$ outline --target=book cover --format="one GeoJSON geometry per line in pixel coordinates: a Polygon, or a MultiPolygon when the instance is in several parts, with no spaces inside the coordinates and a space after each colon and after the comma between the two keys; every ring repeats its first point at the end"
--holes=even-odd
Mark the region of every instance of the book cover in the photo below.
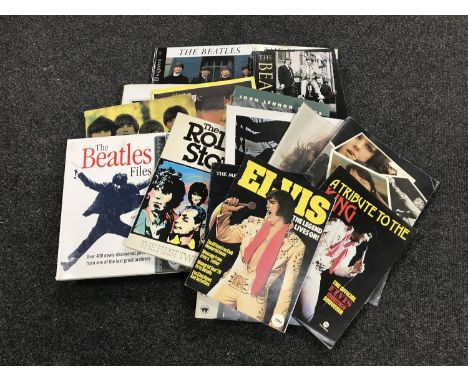
{"type": "Polygon", "coordinates": [[[246,155],[251,155],[259,159],[264,162],[268,162],[287,130],[295,114],[291,113],[227,105],[227,110],[226,133],[226,163],[240,165],[246,155]]]}
{"type": "Polygon", "coordinates": [[[391,266],[407,247],[412,239],[415,230],[373,195],[347,171],[340,165],[319,188],[326,194],[335,198],[335,202],[330,219],[325,227],[312,260],[312,264],[307,274],[294,314],[295,318],[329,348],[333,346],[369,298],[391,266]]]}
{"type": "Polygon", "coordinates": [[[169,264],[137,251],[128,250],[124,245],[124,241],[127,237],[146,188],[165,143],[166,134],[147,134],[116,137],[74,139],[68,140],[67,145],[59,244],[56,280],[68,280],[152,274],[174,270],[169,264]]]}
{"type": "Polygon", "coordinates": [[[258,90],[280,93],[287,96],[303,98],[312,102],[324,103],[330,106],[330,117],[343,119],[348,116],[336,56],[336,52],[332,49],[323,48],[303,49],[292,48],[290,49],[277,49],[253,52],[253,72],[258,90]]]}
{"type": "Polygon", "coordinates": [[[323,103],[306,100],[302,98],[288,96],[282,94],[263,91],[240,86],[236,86],[234,90],[232,105],[252,108],[257,109],[271,110],[276,111],[293,113],[297,113],[301,105],[305,103],[320,115],[326,117],[330,117],[330,105],[323,103]]]}
{"type": "Polygon", "coordinates": [[[235,85],[254,88],[256,84],[252,76],[248,78],[237,79],[198,84],[188,85],[156,90],[153,91],[153,99],[158,100],[177,94],[190,94],[196,107],[197,115],[200,118],[218,124],[225,125],[226,119],[226,105],[232,104],[232,97],[235,85]]]}
{"type": "Polygon", "coordinates": [[[175,95],[156,102],[152,101],[138,102],[90,110],[84,112],[86,137],[91,138],[105,136],[141,134],[147,133],[166,132],[170,131],[175,118],[178,113],[196,116],[196,112],[194,104],[191,97],[186,95],[175,95]]]}
{"type": "Polygon", "coordinates": [[[242,44],[238,45],[199,46],[185,47],[155,47],[152,70],[152,83],[165,84],[189,84],[202,83],[246,77],[250,77],[251,65],[251,55],[253,46],[248,44],[242,44]]]}
{"type": "Polygon", "coordinates": [[[301,177],[296,176],[292,177],[247,155],[225,199],[214,211],[210,219],[215,221],[206,241],[186,281],[186,285],[279,331],[284,332],[287,326],[322,230],[326,223],[333,204],[333,198],[327,196],[312,187],[301,177]]]}
{"type": "Polygon", "coordinates": [[[301,173],[305,173],[322,150],[337,132],[343,120],[322,117],[307,104],[303,104],[299,108],[298,112],[284,135],[278,145],[269,162],[272,165],[283,171],[301,173]]]}
{"type": "Polygon", "coordinates": [[[225,132],[224,127],[198,118],[179,113],[177,117],[161,156],[125,245],[130,248],[188,267],[192,266],[205,238],[205,228],[207,204],[211,166],[215,163],[224,161],[225,139],[225,132]]]}

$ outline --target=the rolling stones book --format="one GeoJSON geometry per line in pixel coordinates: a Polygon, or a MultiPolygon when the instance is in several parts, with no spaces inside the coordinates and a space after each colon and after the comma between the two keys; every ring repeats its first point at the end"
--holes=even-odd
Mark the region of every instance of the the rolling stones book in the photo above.
{"type": "MultiPolygon", "coordinates": [[[[385,204],[408,224],[412,227],[430,198],[436,189],[439,182],[428,175],[421,170],[404,159],[389,148],[376,137],[364,129],[353,119],[349,116],[342,124],[339,131],[316,158],[309,169],[305,172],[307,176],[314,185],[319,186],[333,171],[338,166],[342,166],[375,197],[385,204]]],[[[377,305],[385,284],[386,276],[368,301],[373,305],[377,305]]]]}
{"type": "Polygon", "coordinates": [[[368,299],[386,273],[412,240],[414,229],[372,194],[345,169],[339,166],[320,188],[324,193],[335,198],[335,202],[331,216],[323,231],[293,314],[295,318],[329,348],[333,347],[336,342],[368,299]]]}
{"type": "Polygon", "coordinates": [[[323,117],[329,117],[331,108],[328,104],[306,100],[303,98],[293,97],[281,94],[258,90],[245,87],[236,86],[234,90],[232,104],[234,106],[250,107],[250,108],[270,110],[293,113],[297,113],[301,105],[305,103],[313,110],[323,117]]]}
{"type": "Polygon", "coordinates": [[[197,117],[218,124],[225,125],[226,117],[226,105],[232,104],[232,97],[235,85],[255,88],[255,82],[253,77],[229,80],[181,86],[164,89],[154,90],[152,93],[154,100],[160,100],[178,94],[190,94],[196,107],[197,117]]]}
{"type": "Polygon", "coordinates": [[[186,281],[186,285],[281,332],[285,331],[321,234],[331,211],[334,199],[315,189],[301,176],[284,173],[250,156],[246,156],[224,201],[217,206],[210,217],[211,228],[206,241],[186,281]]]}
{"type": "Polygon", "coordinates": [[[291,113],[227,105],[226,138],[226,163],[240,165],[246,155],[251,155],[264,162],[268,162],[287,130],[295,114],[291,113]]]}
{"type": "Polygon", "coordinates": [[[224,127],[198,118],[179,113],[175,121],[157,167],[153,175],[142,203],[125,245],[130,248],[188,267],[192,266],[205,239],[205,227],[211,165],[224,161],[225,141],[225,132],[224,127]]]}
{"type": "Polygon", "coordinates": [[[335,50],[319,48],[317,49],[301,49],[257,51],[253,53],[253,72],[256,82],[256,89],[263,91],[275,92],[294,97],[298,97],[315,102],[321,102],[330,106],[330,117],[343,119],[348,117],[335,50]]]}
{"type": "Polygon", "coordinates": [[[251,57],[253,46],[250,44],[242,45],[197,46],[187,47],[155,47],[152,70],[152,83],[165,84],[195,84],[246,77],[250,76],[251,68],[251,57]]]}
{"type": "Polygon", "coordinates": [[[128,250],[124,245],[124,241],[127,237],[154,169],[164,146],[167,133],[115,137],[74,139],[68,140],[67,145],[60,232],[56,280],[69,280],[153,274],[173,271],[171,264],[134,250],[128,250]]]}
{"type": "Polygon", "coordinates": [[[181,113],[196,116],[195,106],[190,96],[185,94],[171,96],[158,101],[149,101],[118,105],[108,107],[85,111],[85,123],[86,137],[90,138],[106,136],[113,136],[165,132],[170,131],[177,113],[181,113]]]}
{"type": "Polygon", "coordinates": [[[339,129],[343,120],[322,117],[306,104],[302,104],[295,117],[280,141],[268,163],[283,171],[301,173],[305,173],[317,156],[339,129]]]}

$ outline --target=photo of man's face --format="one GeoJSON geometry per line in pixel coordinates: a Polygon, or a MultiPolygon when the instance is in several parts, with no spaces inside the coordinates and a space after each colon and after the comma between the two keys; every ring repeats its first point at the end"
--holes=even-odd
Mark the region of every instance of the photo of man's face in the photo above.
{"type": "Polygon", "coordinates": [[[342,145],[337,149],[337,152],[354,161],[357,161],[361,163],[365,163],[374,155],[378,148],[372,144],[362,133],[342,145]]]}
{"type": "Polygon", "coordinates": [[[181,74],[183,70],[181,66],[175,66],[173,72],[175,74],[181,74]]]}
{"type": "Polygon", "coordinates": [[[208,76],[210,72],[210,70],[208,69],[203,69],[201,72],[201,73],[204,78],[208,77],[208,76]]]}
{"type": "Polygon", "coordinates": [[[231,73],[229,69],[225,68],[221,70],[221,78],[227,78],[229,77],[231,73]]]}
{"type": "Polygon", "coordinates": [[[167,205],[172,199],[172,193],[165,194],[158,188],[156,188],[151,190],[148,194],[149,198],[148,206],[151,211],[156,212],[166,209],[167,205]]]}
{"type": "Polygon", "coordinates": [[[187,236],[193,233],[197,229],[199,228],[199,224],[195,224],[195,218],[198,213],[195,209],[187,209],[182,212],[182,214],[175,220],[173,232],[178,235],[187,236]]]}
{"type": "Polygon", "coordinates": [[[116,135],[128,135],[135,134],[134,127],[132,124],[126,124],[117,128],[116,133],[116,135]]]}
{"type": "Polygon", "coordinates": [[[351,169],[349,172],[366,190],[370,192],[371,190],[371,185],[369,181],[359,175],[358,171],[354,170],[356,169],[351,169]]]}
{"type": "Polygon", "coordinates": [[[267,214],[266,216],[269,220],[273,221],[278,219],[277,213],[279,208],[279,204],[277,200],[273,198],[269,199],[268,198],[266,206],[267,214]]]}

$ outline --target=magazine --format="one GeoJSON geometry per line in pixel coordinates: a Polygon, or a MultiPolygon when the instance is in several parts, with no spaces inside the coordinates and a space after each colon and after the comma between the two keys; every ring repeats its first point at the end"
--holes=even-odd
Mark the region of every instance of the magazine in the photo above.
{"type": "Polygon", "coordinates": [[[238,79],[200,84],[188,85],[156,90],[153,91],[153,99],[158,100],[177,94],[190,94],[196,107],[197,115],[199,118],[219,124],[224,125],[226,121],[226,105],[232,104],[232,96],[235,85],[249,87],[255,87],[253,76],[245,79],[238,79]]]}
{"type": "Polygon", "coordinates": [[[195,116],[196,112],[192,98],[188,95],[175,95],[159,101],[150,101],[119,105],[85,111],[85,121],[86,137],[90,138],[106,136],[138,134],[152,133],[170,131],[177,113],[182,113],[195,116]]]}
{"type": "Polygon", "coordinates": [[[216,81],[247,77],[251,76],[251,57],[253,46],[250,44],[242,45],[197,46],[187,47],[156,47],[153,60],[152,73],[152,83],[165,84],[183,84],[206,83],[216,81]]]}
{"type": "Polygon", "coordinates": [[[265,162],[269,161],[279,143],[286,132],[295,114],[291,113],[258,109],[228,105],[226,109],[227,111],[226,134],[226,163],[240,165],[246,155],[251,155],[265,162]]]}
{"type": "Polygon", "coordinates": [[[331,211],[333,200],[309,185],[304,178],[283,173],[251,156],[246,156],[225,199],[214,211],[210,219],[214,224],[186,282],[186,285],[279,331],[285,331],[323,228],[331,211]]]}
{"type": "Polygon", "coordinates": [[[278,111],[283,112],[296,113],[301,105],[305,103],[320,115],[326,117],[330,117],[330,105],[323,103],[306,100],[302,98],[292,97],[276,93],[267,92],[240,86],[236,86],[234,90],[232,105],[237,106],[248,107],[256,109],[261,109],[278,111]]]}
{"type": "Polygon", "coordinates": [[[294,314],[295,318],[329,348],[333,347],[336,342],[378,285],[383,277],[412,240],[414,230],[358,182],[347,170],[339,166],[320,188],[325,194],[336,197],[331,216],[323,232],[312,260],[312,264],[307,274],[294,314]]]}
{"type": "Polygon", "coordinates": [[[313,49],[291,49],[257,51],[253,53],[253,71],[256,82],[256,88],[263,91],[276,92],[293,97],[298,97],[315,102],[321,102],[330,106],[330,117],[343,119],[348,116],[336,56],[336,52],[332,49],[323,48],[313,49]]]}
{"type": "Polygon", "coordinates": [[[68,140],[67,144],[62,207],[56,279],[61,281],[82,279],[155,274],[175,271],[173,267],[167,262],[142,253],[125,248],[124,241],[127,237],[139,206],[143,197],[142,193],[146,188],[164,146],[167,134],[158,134],[136,135],[116,137],[73,139],[68,140]]]}
{"type": "MultiPolygon", "coordinates": [[[[208,201],[207,227],[206,234],[208,234],[210,227],[210,218],[215,208],[226,199],[226,196],[238,172],[239,166],[219,163],[214,163],[212,168],[208,201]]],[[[213,319],[237,321],[250,321],[257,322],[256,320],[235,309],[220,303],[215,300],[197,291],[197,298],[195,314],[195,318],[206,319],[213,319]]],[[[297,321],[291,318],[290,325],[300,325],[297,321]]]]}
{"type": "Polygon", "coordinates": [[[269,162],[272,165],[283,171],[301,173],[305,173],[317,156],[337,132],[343,120],[329,118],[325,118],[320,116],[305,103],[299,109],[294,119],[278,145],[269,162]]]}
{"type": "Polygon", "coordinates": [[[163,259],[189,267],[193,264],[205,239],[205,225],[211,165],[224,161],[225,139],[225,127],[180,113],[177,117],[161,156],[125,245],[130,248],[150,254],[163,259]]]}

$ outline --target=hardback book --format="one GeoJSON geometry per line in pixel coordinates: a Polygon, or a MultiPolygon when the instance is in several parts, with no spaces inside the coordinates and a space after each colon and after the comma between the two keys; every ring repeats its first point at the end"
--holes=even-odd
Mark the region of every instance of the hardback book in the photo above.
{"type": "Polygon", "coordinates": [[[394,262],[405,250],[413,238],[414,232],[410,225],[391,210],[342,167],[338,166],[320,188],[324,193],[335,198],[331,216],[323,231],[302,288],[298,303],[293,314],[295,318],[329,348],[333,347],[337,341],[379,284],[394,262]]]}
{"type": "Polygon", "coordinates": [[[160,100],[170,96],[184,94],[191,96],[196,107],[197,117],[218,124],[225,125],[226,119],[226,105],[232,104],[232,97],[235,85],[253,88],[256,86],[253,77],[246,78],[187,85],[155,90],[152,93],[152,99],[156,100],[160,100]]]}
{"type": "Polygon", "coordinates": [[[276,49],[260,51],[255,51],[253,55],[252,72],[255,78],[257,89],[262,91],[277,92],[287,96],[304,98],[313,102],[323,103],[330,106],[330,117],[342,119],[346,118],[348,115],[341,82],[337,59],[335,50],[327,48],[301,48],[293,47],[289,49],[276,49]]]}
{"type": "Polygon", "coordinates": [[[172,265],[167,262],[125,247],[123,242],[127,237],[154,169],[164,146],[167,133],[113,137],[70,139],[67,144],[57,268],[56,279],[61,281],[82,279],[154,274],[175,271],[172,265]]]}
{"type": "Polygon", "coordinates": [[[212,227],[209,232],[207,239],[186,281],[187,286],[276,329],[282,332],[286,330],[293,309],[316,247],[333,205],[333,198],[325,195],[309,185],[302,176],[290,176],[250,156],[246,156],[224,201],[217,206],[210,217],[212,227]]]}
{"type": "Polygon", "coordinates": [[[192,99],[188,94],[176,95],[157,101],[152,101],[138,102],[127,104],[111,106],[87,111],[84,112],[85,122],[86,137],[91,138],[105,136],[126,135],[165,132],[170,131],[175,118],[178,113],[182,113],[195,116],[196,112],[194,103],[192,99]]]}
{"type": "Polygon", "coordinates": [[[179,113],[174,124],[135,220],[125,245],[130,248],[188,267],[192,266],[205,240],[205,225],[211,166],[215,163],[224,161],[225,141],[225,132],[224,127],[198,118],[179,113]]]}
{"type": "Polygon", "coordinates": [[[330,117],[330,105],[320,102],[315,102],[301,98],[289,96],[278,93],[274,93],[240,86],[236,86],[233,94],[232,105],[252,108],[277,111],[282,112],[297,113],[300,107],[303,103],[307,104],[311,109],[315,111],[320,115],[324,117],[330,117]]]}
{"type": "Polygon", "coordinates": [[[251,155],[265,162],[269,161],[274,152],[287,130],[295,114],[291,113],[228,105],[226,109],[227,110],[226,133],[226,163],[240,165],[246,155],[251,155]]]}
{"type": "Polygon", "coordinates": [[[155,47],[152,70],[152,83],[163,84],[190,84],[207,83],[222,80],[249,77],[251,68],[251,57],[253,48],[253,44],[242,44],[238,45],[199,46],[183,47],[155,47]]]}

